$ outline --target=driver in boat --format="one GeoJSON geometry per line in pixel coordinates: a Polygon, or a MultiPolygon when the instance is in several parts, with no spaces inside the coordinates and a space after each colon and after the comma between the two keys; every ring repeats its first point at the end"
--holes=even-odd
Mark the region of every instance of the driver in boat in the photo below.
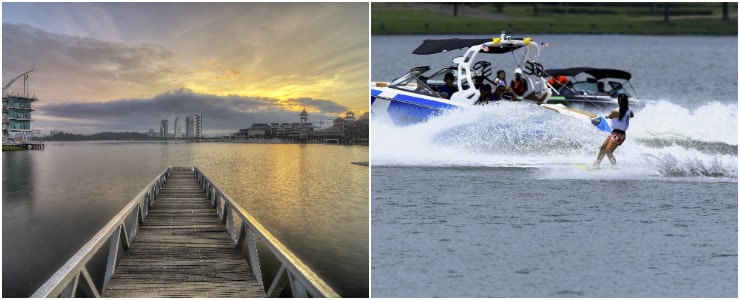
{"type": "Polygon", "coordinates": [[[445,75],[444,79],[445,85],[444,85],[440,88],[439,92],[444,98],[449,99],[453,93],[458,92],[458,89],[454,84],[455,77],[452,72],[447,72],[445,75]]]}
{"type": "Polygon", "coordinates": [[[424,85],[426,85],[428,80],[428,78],[422,75],[417,77],[417,87],[415,90],[415,92],[420,92],[425,91],[424,85]]]}
{"type": "Polygon", "coordinates": [[[605,87],[604,82],[601,82],[601,81],[597,83],[597,94],[609,94],[607,93],[609,92],[605,91],[605,87]]]}

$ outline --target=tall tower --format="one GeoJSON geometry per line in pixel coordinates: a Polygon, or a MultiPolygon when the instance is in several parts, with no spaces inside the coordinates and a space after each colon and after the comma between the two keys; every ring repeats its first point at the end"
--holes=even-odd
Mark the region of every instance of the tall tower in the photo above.
{"type": "Polygon", "coordinates": [[[168,134],[168,120],[161,120],[160,131],[160,137],[164,139],[166,139],[168,134]]]}
{"type": "Polygon", "coordinates": [[[182,126],[181,121],[179,116],[176,116],[174,119],[174,131],[173,131],[175,139],[180,138],[181,138],[181,134],[182,126]]]}
{"type": "Polygon", "coordinates": [[[307,122],[308,118],[308,114],[304,108],[302,112],[300,114],[300,120],[301,118],[300,125],[300,134],[299,138],[303,140],[308,138],[308,124],[307,122]]]}
{"type": "Polygon", "coordinates": [[[189,138],[193,138],[194,136],[194,121],[192,116],[191,115],[187,115],[185,118],[186,130],[186,137],[189,138]]]}
{"type": "Polygon", "coordinates": [[[193,113],[194,133],[194,137],[197,138],[202,138],[202,128],[203,122],[202,115],[199,113],[195,113],[194,115],[193,113]]]}

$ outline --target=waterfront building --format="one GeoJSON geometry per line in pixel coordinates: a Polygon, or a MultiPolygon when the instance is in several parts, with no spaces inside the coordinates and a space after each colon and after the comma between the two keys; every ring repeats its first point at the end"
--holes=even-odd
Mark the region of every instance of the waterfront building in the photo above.
{"type": "Polygon", "coordinates": [[[17,76],[2,88],[2,133],[4,142],[10,138],[20,142],[25,143],[29,137],[33,137],[33,132],[31,129],[31,112],[35,111],[32,107],[32,103],[39,100],[36,96],[29,94],[28,83],[29,73],[35,70],[34,69],[17,76]],[[9,87],[19,78],[23,78],[23,92],[8,92],[9,87]]]}
{"type": "Polygon", "coordinates": [[[29,138],[33,136],[33,132],[31,129],[31,123],[32,119],[31,114],[34,110],[32,107],[32,103],[38,100],[36,96],[27,96],[19,94],[12,94],[3,94],[2,100],[3,106],[2,114],[3,122],[3,137],[5,138],[9,137],[24,142],[29,138]]]}
{"type": "Polygon", "coordinates": [[[185,117],[186,129],[186,138],[202,138],[202,116],[199,112],[194,114],[191,114],[185,117]]]}
{"type": "Polygon", "coordinates": [[[308,114],[304,108],[302,112],[300,114],[300,121],[301,119],[299,131],[300,133],[299,137],[302,141],[303,140],[307,139],[308,135],[308,124],[307,122],[308,118],[308,114]]]}
{"type": "Polygon", "coordinates": [[[305,109],[299,114],[300,119],[300,123],[252,123],[249,128],[241,129],[231,135],[232,138],[241,139],[269,139],[273,138],[286,139],[294,142],[307,143],[334,143],[343,144],[368,143],[369,129],[369,114],[367,113],[357,119],[351,111],[345,114],[346,118],[337,117],[329,128],[321,129],[308,121],[309,115],[305,109]]]}
{"type": "Polygon", "coordinates": [[[192,138],[194,135],[194,123],[192,117],[189,115],[185,117],[186,137],[187,138],[192,138]]]}
{"type": "Polygon", "coordinates": [[[202,136],[202,130],[203,122],[202,115],[199,113],[194,113],[193,116],[195,130],[194,131],[194,137],[197,138],[201,138],[202,136]]]}
{"type": "Polygon", "coordinates": [[[168,120],[161,120],[160,131],[160,137],[166,139],[168,135],[168,120]]]}
{"type": "Polygon", "coordinates": [[[179,116],[176,116],[174,119],[174,125],[173,123],[174,129],[174,138],[182,138],[181,131],[182,131],[182,127],[181,120],[179,116]]]}
{"type": "Polygon", "coordinates": [[[354,112],[350,111],[349,111],[345,113],[345,116],[344,121],[349,122],[347,123],[355,122],[356,120],[354,112]]]}

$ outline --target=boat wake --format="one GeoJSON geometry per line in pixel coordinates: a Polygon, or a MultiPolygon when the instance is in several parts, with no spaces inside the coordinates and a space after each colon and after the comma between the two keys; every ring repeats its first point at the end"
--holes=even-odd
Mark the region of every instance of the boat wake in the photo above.
{"type": "MultiPolygon", "coordinates": [[[[534,168],[543,170],[542,175],[548,178],[581,178],[585,176],[605,176],[621,178],[705,178],[737,180],[737,106],[713,102],[691,110],[666,101],[649,101],[632,121],[626,143],[615,152],[619,165],[618,172],[584,172],[573,168],[574,163],[589,164],[593,161],[606,134],[583,121],[555,113],[532,104],[505,102],[470,111],[453,111],[424,123],[399,128],[373,119],[371,138],[373,166],[462,166],[534,168]]],[[[601,166],[608,169],[609,161],[605,159],[601,166]]]]}

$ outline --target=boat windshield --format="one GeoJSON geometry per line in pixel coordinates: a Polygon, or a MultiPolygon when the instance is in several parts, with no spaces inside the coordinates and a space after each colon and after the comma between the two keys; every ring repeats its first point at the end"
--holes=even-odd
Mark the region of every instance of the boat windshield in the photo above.
{"type": "Polygon", "coordinates": [[[576,94],[583,95],[607,95],[611,97],[616,97],[620,94],[625,94],[630,95],[624,87],[622,82],[607,80],[597,81],[590,78],[592,80],[580,81],[574,81],[570,89],[561,89],[561,94],[566,95],[576,94]],[[600,84],[606,86],[600,92],[599,88],[600,84]]]}
{"type": "Polygon", "coordinates": [[[418,67],[412,69],[407,73],[391,82],[389,86],[393,88],[409,91],[416,93],[436,97],[440,96],[427,84],[428,78],[422,75],[422,74],[430,69],[429,67],[418,67]]]}

